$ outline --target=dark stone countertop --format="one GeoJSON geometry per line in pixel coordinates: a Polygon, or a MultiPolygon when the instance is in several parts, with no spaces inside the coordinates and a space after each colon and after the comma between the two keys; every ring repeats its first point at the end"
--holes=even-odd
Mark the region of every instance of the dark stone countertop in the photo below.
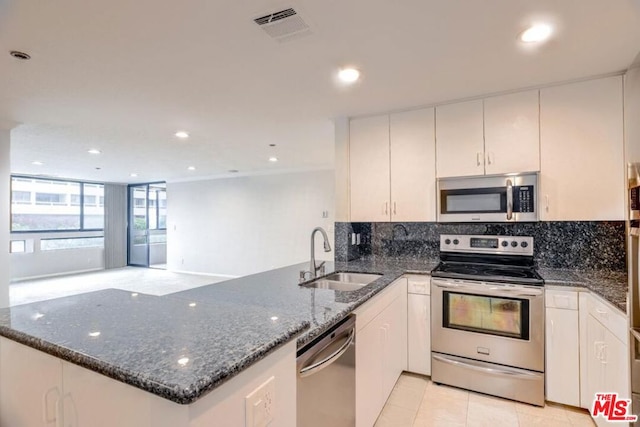
{"type": "MultiPolygon", "coordinates": [[[[192,289],[160,297],[112,289],[23,305],[0,310],[0,331],[1,335],[180,404],[192,403],[296,336],[298,348],[314,339],[405,273],[429,274],[439,261],[371,256],[363,259],[346,262],[327,263],[326,274],[336,271],[380,273],[381,277],[358,291],[347,292],[305,287],[298,284],[300,269],[308,269],[308,264],[299,264],[192,289]],[[100,332],[99,336],[89,336],[95,332],[100,332]]],[[[622,273],[589,272],[568,270],[540,269],[540,273],[550,285],[584,287],[603,297],[625,312],[626,305],[626,275],[622,273]]]]}
{"type": "Polygon", "coordinates": [[[558,269],[541,268],[537,271],[545,281],[545,285],[574,287],[585,288],[606,300],[626,314],[627,310],[628,278],[627,274],[623,272],[614,272],[602,270],[580,270],[558,269]]]}

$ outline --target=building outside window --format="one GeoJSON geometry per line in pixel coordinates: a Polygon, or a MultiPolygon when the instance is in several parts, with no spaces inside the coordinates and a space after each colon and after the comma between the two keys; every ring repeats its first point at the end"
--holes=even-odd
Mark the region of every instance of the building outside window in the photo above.
{"type": "Polygon", "coordinates": [[[11,232],[40,231],[69,231],[100,230],[104,229],[104,186],[100,184],[55,180],[47,180],[25,177],[12,177],[11,218],[11,232]]]}

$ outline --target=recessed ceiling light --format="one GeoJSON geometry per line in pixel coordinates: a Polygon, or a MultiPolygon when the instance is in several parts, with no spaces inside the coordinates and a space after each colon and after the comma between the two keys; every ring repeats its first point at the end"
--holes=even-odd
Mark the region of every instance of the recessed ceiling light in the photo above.
{"type": "Polygon", "coordinates": [[[91,337],[96,337],[100,336],[101,332],[100,331],[96,331],[94,332],[90,332],[88,335],[91,337]]]}
{"type": "Polygon", "coordinates": [[[133,177],[138,177],[138,174],[136,173],[131,173],[130,176],[133,177]]]}
{"type": "Polygon", "coordinates": [[[101,154],[101,151],[98,149],[92,149],[88,150],[88,152],[89,154],[93,154],[98,155],[96,154],[101,154]]]}
{"type": "Polygon", "coordinates": [[[196,167],[194,166],[189,166],[187,169],[191,171],[197,170],[196,169],[196,167]]]}
{"type": "Polygon", "coordinates": [[[10,55],[15,58],[18,59],[23,60],[27,60],[31,59],[31,56],[25,52],[17,51],[13,50],[15,51],[10,51],[10,55]]]}
{"type": "Polygon", "coordinates": [[[33,161],[32,164],[38,166],[42,166],[44,163],[40,161],[33,161]]]}
{"type": "Polygon", "coordinates": [[[353,83],[357,81],[359,79],[360,75],[360,71],[354,68],[344,68],[340,70],[338,74],[338,78],[344,83],[353,83]]]}
{"type": "Polygon", "coordinates": [[[522,42],[529,43],[534,43],[541,42],[547,40],[550,36],[552,32],[551,26],[547,24],[535,24],[530,27],[521,33],[520,32],[519,38],[522,42]]]}
{"type": "Polygon", "coordinates": [[[189,137],[189,133],[185,131],[179,131],[175,133],[175,136],[181,139],[185,139],[189,137]]]}
{"type": "Polygon", "coordinates": [[[268,160],[271,162],[277,162],[278,160],[278,158],[273,156],[271,158],[270,156],[268,160]]]}

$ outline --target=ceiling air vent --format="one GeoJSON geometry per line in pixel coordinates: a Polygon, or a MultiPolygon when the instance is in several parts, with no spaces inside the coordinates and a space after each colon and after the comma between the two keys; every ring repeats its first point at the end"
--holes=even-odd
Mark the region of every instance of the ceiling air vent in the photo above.
{"type": "Polygon", "coordinates": [[[281,42],[285,41],[305,35],[310,34],[311,31],[309,26],[293,8],[289,8],[277,12],[265,15],[255,19],[254,22],[260,26],[269,36],[281,42]]]}

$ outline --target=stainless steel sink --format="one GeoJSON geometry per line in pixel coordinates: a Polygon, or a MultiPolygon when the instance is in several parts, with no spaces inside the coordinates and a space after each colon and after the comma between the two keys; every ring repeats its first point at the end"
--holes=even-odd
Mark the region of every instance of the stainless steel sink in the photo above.
{"type": "Polygon", "coordinates": [[[305,287],[343,291],[355,291],[378,279],[382,275],[378,274],[354,273],[334,273],[327,276],[308,283],[301,284],[305,287]]]}
{"type": "Polygon", "coordinates": [[[343,291],[356,291],[367,285],[366,284],[352,283],[342,282],[330,280],[322,279],[318,279],[318,280],[308,283],[301,285],[307,287],[321,289],[325,289],[343,291]]]}
{"type": "Polygon", "coordinates": [[[365,285],[370,283],[382,276],[381,274],[361,273],[349,273],[339,272],[328,275],[322,279],[339,282],[359,284],[365,285]]]}

